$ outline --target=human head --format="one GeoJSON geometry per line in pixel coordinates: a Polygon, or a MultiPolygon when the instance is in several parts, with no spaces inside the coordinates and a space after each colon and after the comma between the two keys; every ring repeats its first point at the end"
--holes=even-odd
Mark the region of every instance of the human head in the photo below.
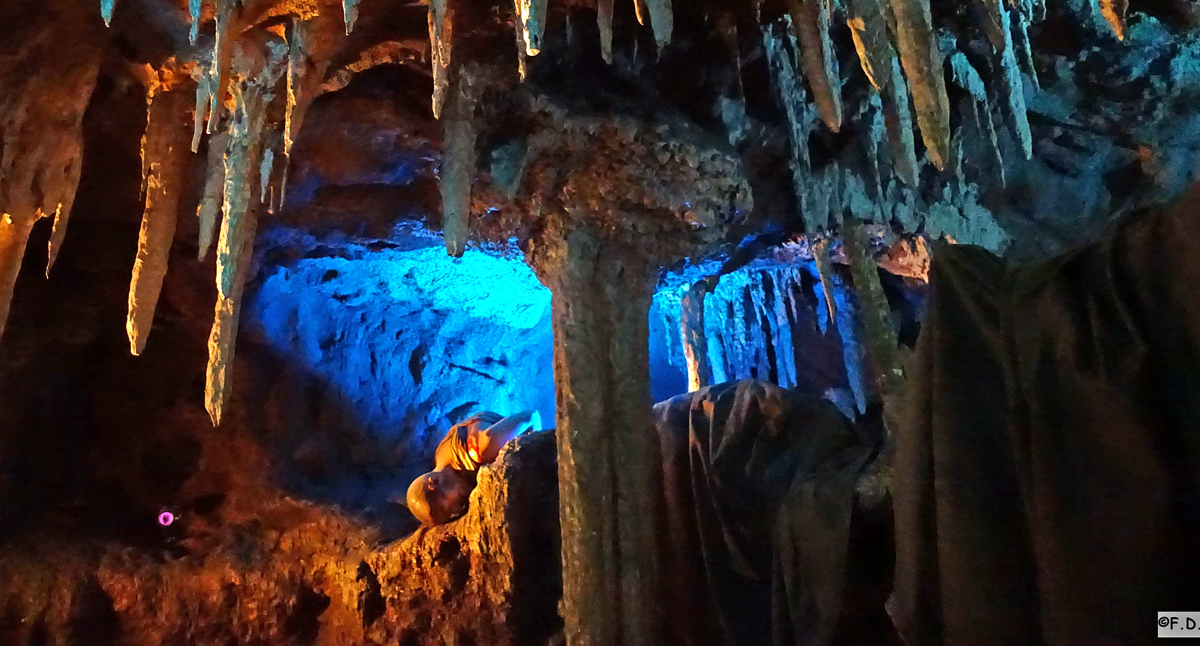
{"type": "Polygon", "coordinates": [[[447,523],[465,514],[473,486],[471,475],[451,469],[443,469],[423,474],[413,481],[407,492],[407,507],[423,525],[435,525],[447,523]]]}

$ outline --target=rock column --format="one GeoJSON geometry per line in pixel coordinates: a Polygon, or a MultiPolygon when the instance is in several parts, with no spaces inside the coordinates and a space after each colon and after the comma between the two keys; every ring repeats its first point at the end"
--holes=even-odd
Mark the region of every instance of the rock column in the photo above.
{"type": "Polygon", "coordinates": [[[650,415],[648,319],[657,266],[626,241],[610,240],[587,228],[546,234],[533,264],[553,294],[560,508],[564,593],[561,608],[568,643],[574,646],[646,646],[661,644],[660,580],[655,530],[660,466],[650,415]]]}

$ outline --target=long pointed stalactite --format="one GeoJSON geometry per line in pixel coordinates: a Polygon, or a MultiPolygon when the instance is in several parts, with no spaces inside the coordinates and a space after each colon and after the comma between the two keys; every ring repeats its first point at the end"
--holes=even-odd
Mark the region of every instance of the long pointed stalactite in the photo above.
{"type": "Polygon", "coordinates": [[[831,8],[828,0],[789,0],[788,4],[795,36],[799,42],[798,53],[801,67],[807,80],[820,116],[828,128],[834,132],[839,132],[842,122],[842,104],[840,94],[840,78],[836,55],[830,36],[831,8]]]}
{"type": "Polygon", "coordinates": [[[447,118],[443,120],[444,127],[442,167],[439,178],[439,186],[442,198],[443,229],[447,254],[458,258],[463,255],[469,233],[471,190],[477,160],[475,110],[482,84],[474,65],[468,64],[456,70],[447,118]]]}
{"type": "Polygon", "coordinates": [[[127,330],[132,354],[141,355],[149,336],[164,277],[168,268],[169,253],[175,234],[180,204],[180,192],[184,185],[185,170],[190,156],[187,121],[190,114],[191,98],[184,92],[156,80],[148,91],[147,126],[142,142],[142,166],[145,206],[139,237],[137,256],[134,263],[128,300],[127,330]]]}
{"type": "Polygon", "coordinates": [[[916,113],[916,117],[929,160],[940,170],[944,170],[950,154],[949,100],[946,93],[943,75],[941,56],[934,40],[929,0],[889,0],[894,20],[897,47],[903,68],[909,83],[909,87],[916,113]]]}
{"type": "Polygon", "coordinates": [[[0,338],[6,326],[16,281],[34,224],[41,218],[53,218],[53,229],[48,250],[47,276],[64,240],[80,177],[83,149],[82,119],[96,83],[100,60],[101,40],[93,34],[65,33],[67,37],[81,39],[77,46],[60,51],[55,41],[65,34],[43,29],[38,36],[9,50],[0,59],[0,83],[10,91],[0,98],[0,338]]]}
{"type": "Polygon", "coordinates": [[[453,24],[454,13],[449,6],[451,0],[430,0],[428,12],[428,26],[431,45],[431,66],[433,78],[432,109],[435,118],[440,118],[449,87],[450,80],[449,76],[452,52],[453,24]]]}
{"type": "Polygon", "coordinates": [[[234,355],[243,290],[253,251],[253,242],[257,227],[258,206],[252,202],[264,152],[263,139],[267,111],[286,66],[286,44],[267,44],[264,60],[244,62],[246,69],[240,73],[242,80],[232,88],[235,108],[231,120],[225,157],[225,174],[222,219],[217,247],[217,300],[213,325],[208,344],[209,349],[205,401],[214,425],[219,425],[230,397],[234,355]]]}

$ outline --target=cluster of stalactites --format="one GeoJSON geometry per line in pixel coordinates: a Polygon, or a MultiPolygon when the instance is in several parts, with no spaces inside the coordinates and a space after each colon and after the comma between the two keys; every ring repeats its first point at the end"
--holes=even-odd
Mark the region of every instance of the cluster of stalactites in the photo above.
{"type": "Polygon", "coordinates": [[[953,170],[961,176],[961,147],[951,125],[951,107],[946,88],[946,58],[950,59],[951,81],[969,93],[974,124],[991,146],[996,167],[1003,181],[1003,164],[993,115],[1003,114],[1024,158],[1032,156],[1032,137],[1026,113],[1024,80],[1038,88],[1028,36],[1029,25],[1045,16],[1041,0],[982,0],[983,27],[993,49],[989,69],[982,75],[964,53],[957,51],[957,40],[943,30],[935,30],[928,0],[788,0],[789,11],[780,21],[762,25],[764,51],[776,91],[790,126],[791,163],[797,197],[810,234],[827,229],[826,210],[808,208],[822,198],[808,155],[809,137],[820,122],[836,133],[843,125],[842,79],[829,30],[836,19],[843,18],[849,28],[862,70],[873,90],[873,96],[857,115],[866,127],[864,148],[871,167],[862,172],[866,183],[875,187],[875,196],[882,195],[878,155],[886,147],[895,177],[912,188],[920,181],[913,121],[924,145],[926,159],[939,170],[953,170]]]}
{"type": "MultiPolygon", "coordinates": [[[[278,28],[251,52],[235,41],[245,26],[240,15],[242,0],[215,0],[215,36],[212,47],[195,65],[176,65],[173,60],[159,70],[147,69],[147,126],[142,142],[144,213],[129,294],[127,328],[132,354],[144,351],[165,275],[179,211],[179,194],[191,153],[197,152],[204,135],[209,134],[206,179],[197,212],[199,223],[198,258],[203,261],[216,238],[217,301],[210,338],[205,403],[214,424],[219,424],[230,396],[230,382],[242,294],[251,258],[260,202],[270,212],[283,202],[290,151],[306,108],[317,93],[327,61],[310,70],[307,22],[296,16],[287,28],[278,28]],[[268,123],[266,110],[278,96],[284,96],[284,124],[268,123]],[[196,86],[194,101],[175,86],[182,75],[190,75],[196,86]],[[232,113],[224,115],[227,96],[232,99],[232,113]],[[187,127],[187,118],[193,119],[190,134],[187,127]]],[[[198,41],[203,0],[189,0],[191,43],[198,41]]],[[[357,15],[357,0],[343,0],[346,33],[353,28],[357,15]]],[[[9,231],[0,223],[0,251],[19,259],[20,255],[4,242],[9,231]]],[[[115,0],[100,0],[106,24],[111,17],[115,0]]],[[[70,192],[72,196],[78,173],[77,163],[70,192]]],[[[69,212],[69,199],[60,200],[69,212]]],[[[51,258],[57,249],[52,239],[51,258]]],[[[61,239],[56,224],[55,241],[61,239]]]]}

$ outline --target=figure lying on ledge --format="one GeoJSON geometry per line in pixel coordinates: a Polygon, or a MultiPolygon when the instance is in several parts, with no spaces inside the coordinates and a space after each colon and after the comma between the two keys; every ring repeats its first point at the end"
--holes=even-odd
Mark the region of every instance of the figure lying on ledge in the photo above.
{"type": "Polygon", "coordinates": [[[470,492],[475,488],[477,470],[482,466],[494,462],[504,445],[514,438],[529,430],[541,430],[541,419],[538,411],[526,411],[504,418],[493,412],[479,413],[453,426],[439,444],[435,452],[435,466],[433,470],[416,478],[407,491],[407,507],[424,526],[447,523],[466,514],[470,492]]]}
{"type": "MultiPolygon", "coordinates": [[[[831,402],[759,381],[747,380],[709,387],[656,404],[652,412],[662,463],[661,514],[644,522],[655,523],[661,536],[668,628],[677,643],[687,646],[741,644],[821,644],[862,642],[846,635],[870,635],[869,643],[885,646],[893,634],[883,609],[891,575],[887,526],[871,528],[880,537],[863,551],[883,556],[865,567],[848,565],[857,481],[882,440],[882,432],[868,433],[852,425],[831,402]]],[[[540,429],[537,413],[524,413],[505,418],[484,412],[454,426],[437,448],[435,470],[415,479],[408,492],[408,508],[426,525],[446,523],[465,514],[478,468],[495,460],[503,444],[528,429],[540,429]]]]}

